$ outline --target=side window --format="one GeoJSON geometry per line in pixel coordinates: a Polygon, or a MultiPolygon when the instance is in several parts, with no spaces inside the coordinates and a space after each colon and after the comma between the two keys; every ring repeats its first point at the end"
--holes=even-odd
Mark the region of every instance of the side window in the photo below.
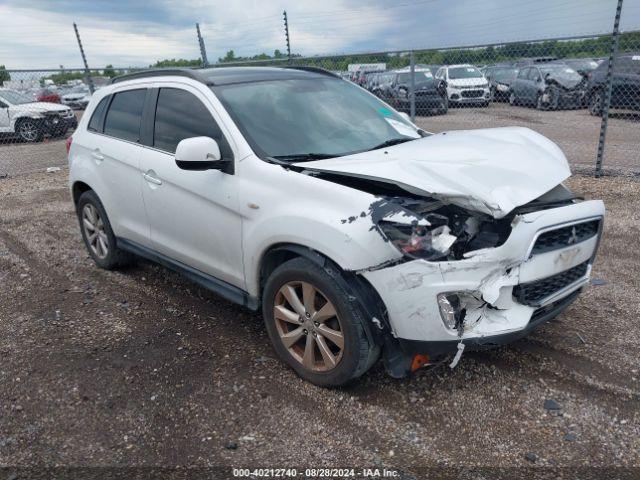
{"type": "Polygon", "coordinates": [[[104,116],[104,112],[108,104],[108,100],[112,97],[108,96],[101,100],[95,109],[89,122],[87,129],[90,131],[98,132],[102,132],[102,121],[104,116]]]}
{"type": "Polygon", "coordinates": [[[193,137],[204,136],[210,137],[218,142],[222,156],[227,158],[231,157],[231,151],[219,127],[206,107],[198,98],[191,93],[184,90],[169,88],[162,88],[159,93],[156,110],[154,130],[154,147],[164,151],[174,153],[179,142],[184,139],[193,137]]]}
{"type": "Polygon", "coordinates": [[[530,68],[528,78],[533,81],[537,81],[541,78],[539,73],[537,69],[535,68],[530,68]]]}
{"type": "Polygon", "coordinates": [[[140,139],[141,118],[146,94],[146,89],[138,89],[121,92],[115,94],[105,119],[104,134],[134,142],[138,142],[140,139]]]}
{"type": "Polygon", "coordinates": [[[523,68],[519,70],[518,75],[518,79],[526,79],[529,71],[531,69],[527,68],[523,68]]]}

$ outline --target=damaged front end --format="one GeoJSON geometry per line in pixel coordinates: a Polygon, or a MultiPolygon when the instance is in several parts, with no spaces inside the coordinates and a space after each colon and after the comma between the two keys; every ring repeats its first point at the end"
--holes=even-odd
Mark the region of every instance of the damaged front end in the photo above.
{"type": "Polygon", "coordinates": [[[441,361],[454,354],[450,367],[456,366],[465,347],[479,349],[505,344],[523,336],[541,324],[556,316],[573,301],[586,281],[598,242],[603,211],[601,202],[583,202],[560,185],[546,194],[500,218],[458,207],[433,198],[412,196],[383,196],[374,201],[366,217],[371,219],[373,230],[403,254],[403,260],[358,271],[381,295],[392,334],[385,340],[384,357],[390,375],[401,377],[424,365],[441,361]],[[577,240],[570,237],[547,249],[534,248],[541,230],[576,221],[577,240]],[[530,283],[536,288],[565,290],[556,297],[527,299],[518,292],[530,283]],[[551,286],[543,286],[547,278],[552,278],[551,286]]]}
{"type": "Polygon", "coordinates": [[[545,79],[546,87],[541,95],[541,106],[551,110],[566,108],[581,108],[584,104],[587,87],[587,78],[582,78],[581,82],[566,82],[549,75],[545,79]]]}

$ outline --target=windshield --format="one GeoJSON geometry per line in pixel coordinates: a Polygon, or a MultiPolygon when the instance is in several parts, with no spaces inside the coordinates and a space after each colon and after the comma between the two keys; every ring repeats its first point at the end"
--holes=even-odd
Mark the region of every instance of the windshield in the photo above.
{"type": "MultiPolygon", "coordinates": [[[[415,84],[428,83],[433,80],[433,75],[431,71],[427,70],[428,71],[418,71],[414,72],[415,84]]],[[[398,77],[398,83],[405,84],[410,84],[411,74],[409,71],[408,73],[400,73],[398,77]]]]}
{"type": "Polygon", "coordinates": [[[495,70],[493,74],[493,78],[498,81],[511,80],[515,78],[517,74],[518,70],[514,68],[512,69],[495,70]]]}
{"type": "Polygon", "coordinates": [[[0,98],[13,105],[18,105],[30,103],[34,103],[34,100],[23,94],[17,91],[11,90],[0,90],[0,98]]]}
{"type": "Polygon", "coordinates": [[[448,69],[449,79],[455,80],[455,79],[478,78],[482,78],[483,76],[479,70],[474,67],[454,67],[448,69]]]}
{"type": "Polygon", "coordinates": [[[310,154],[314,156],[338,156],[372,149],[388,141],[407,140],[420,137],[415,127],[375,97],[349,82],[332,78],[308,78],[257,82],[218,86],[212,88],[224,104],[256,152],[261,156],[282,157],[310,154]]]}
{"type": "Polygon", "coordinates": [[[580,81],[582,78],[582,76],[572,68],[567,66],[546,66],[544,67],[540,67],[543,76],[546,76],[548,74],[554,78],[561,80],[572,81],[580,81]]]}

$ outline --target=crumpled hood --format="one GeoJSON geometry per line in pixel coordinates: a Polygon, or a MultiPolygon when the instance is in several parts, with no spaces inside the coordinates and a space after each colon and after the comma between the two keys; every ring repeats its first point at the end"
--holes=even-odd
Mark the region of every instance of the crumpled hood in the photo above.
{"type": "Polygon", "coordinates": [[[392,183],[412,193],[438,198],[446,202],[501,218],[518,206],[528,203],[547,192],[569,177],[571,173],[566,158],[557,145],[545,137],[527,128],[519,127],[500,128],[445,132],[383,149],[330,159],[307,162],[300,162],[294,165],[310,170],[328,172],[392,183]]]}
{"type": "Polygon", "coordinates": [[[548,83],[556,83],[562,87],[569,89],[573,89],[579,86],[585,82],[583,78],[577,79],[570,79],[554,76],[553,74],[549,74],[546,78],[548,83]]]}
{"type": "Polygon", "coordinates": [[[48,102],[32,102],[30,103],[15,105],[11,107],[16,111],[44,112],[47,111],[64,111],[69,110],[69,107],[61,104],[48,102]]]}

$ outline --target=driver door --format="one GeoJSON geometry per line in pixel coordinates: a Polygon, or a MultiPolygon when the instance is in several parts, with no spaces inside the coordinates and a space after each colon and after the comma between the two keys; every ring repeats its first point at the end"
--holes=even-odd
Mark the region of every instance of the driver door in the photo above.
{"type": "Polygon", "coordinates": [[[189,171],[180,169],[175,163],[175,151],[178,143],[183,139],[202,136],[210,137],[217,141],[223,158],[233,158],[233,153],[214,116],[214,110],[206,97],[193,86],[154,89],[156,104],[151,148],[146,148],[141,159],[141,170],[143,178],[143,198],[150,226],[151,243],[154,250],[169,258],[238,287],[244,288],[244,278],[241,235],[242,220],[238,204],[238,176],[217,170],[189,171]]]}

